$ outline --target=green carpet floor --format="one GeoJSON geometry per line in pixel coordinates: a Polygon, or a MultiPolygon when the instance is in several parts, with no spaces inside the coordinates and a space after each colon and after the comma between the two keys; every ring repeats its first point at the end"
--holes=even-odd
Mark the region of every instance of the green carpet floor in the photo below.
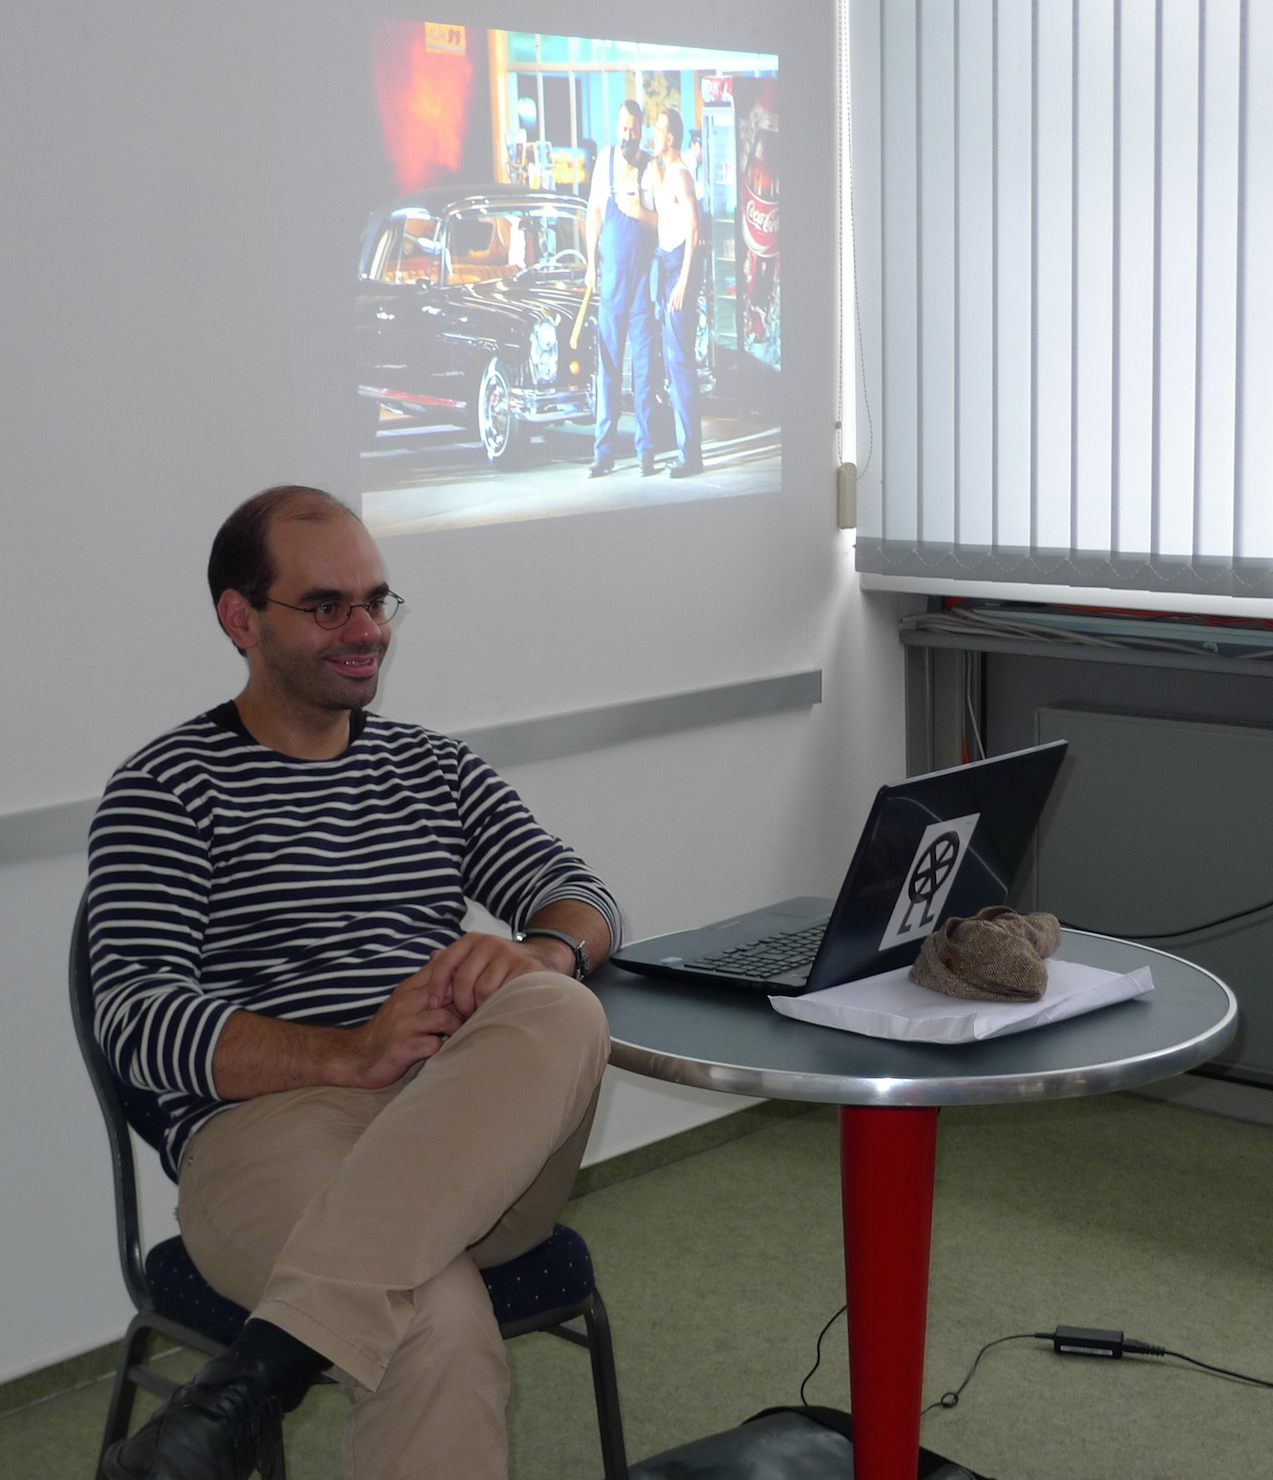
{"type": "MultiPolygon", "coordinates": [[[[1273,1379],[1272,1130],[1132,1097],[1108,1096],[1087,1101],[942,1112],[934,1235],[926,1393],[930,1401],[961,1381],[978,1348],[996,1337],[1063,1324],[1110,1327],[1213,1363],[1273,1379]]],[[[796,1402],[819,1329],[843,1300],[835,1120],[829,1111],[815,1111],[587,1194],[565,1213],[589,1240],[613,1323],[630,1458],[635,1459],[736,1423],[764,1406],[796,1402]]],[[[1273,1394],[1166,1359],[1104,1361],[1058,1357],[1040,1343],[1023,1340],[989,1351],[957,1409],[927,1416],[923,1442],[1000,1480],[1250,1480],[1273,1475],[1273,1394]]],[[[511,1417],[514,1480],[597,1480],[601,1472],[585,1353],[538,1334],[511,1344],[515,1388],[511,1417]]],[[[86,1480],[91,1474],[109,1383],[91,1382],[0,1417],[0,1480],[86,1480]]],[[[337,1389],[319,1389],[289,1421],[289,1474],[296,1480],[337,1480],[344,1399],[337,1389]]],[[[828,1336],[809,1400],[847,1407],[847,1360],[842,1320],[828,1336]]],[[[191,1370],[195,1360],[183,1352],[167,1359],[173,1371],[191,1370]]]]}

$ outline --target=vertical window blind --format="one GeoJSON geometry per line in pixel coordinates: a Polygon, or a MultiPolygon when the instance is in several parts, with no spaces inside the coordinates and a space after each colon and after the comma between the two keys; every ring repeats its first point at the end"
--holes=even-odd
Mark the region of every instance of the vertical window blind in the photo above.
{"type": "Polygon", "coordinates": [[[1273,598],[1273,0],[850,0],[853,203],[860,331],[858,568],[883,584],[958,591],[969,582],[1105,588],[1230,600],[1273,598]]]}

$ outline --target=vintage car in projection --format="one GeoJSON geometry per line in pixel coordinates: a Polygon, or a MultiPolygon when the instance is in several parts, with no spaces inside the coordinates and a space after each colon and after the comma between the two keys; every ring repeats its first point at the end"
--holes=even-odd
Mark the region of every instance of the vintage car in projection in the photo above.
{"type": "Polygon", "coordinates": [[[594,418],[595,302],[583,316],[574,346],[571,342],[585,299],[585,201],[574,196],[497,185],[479,188],[436,188],[413,195],[373,215],[365,232],[360,260],[357,311],[359,397],[369,435],[382,424],[382,408],[427,420],[453,422],[479,437],[491,466],[511,466],[520,460],[537,428],[569,422],[589,423],[594,418]]]}

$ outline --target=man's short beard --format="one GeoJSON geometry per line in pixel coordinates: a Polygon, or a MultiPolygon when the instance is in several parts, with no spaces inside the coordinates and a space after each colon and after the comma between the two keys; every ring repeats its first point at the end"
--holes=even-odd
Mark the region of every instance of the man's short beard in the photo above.
{"type": "Polygon", "coordinates": [[[628,164],[634,167],[637,163],[641,152],[640,141],[629,141],[624,142],[620,147],[621,153],[628,164]]]}
{"type": "MultiPolygon", "coordinates": [[[[289,697],[315,709],[334,711],[346,711],[367,706],[374,698],[378,687],[379,671],[368,681],[364,680],[355,693],[348,693],[335,675],[325,672],[325,658],[299,659],[284,646],[276,641],[266,625],[262,623],[260,649],[263,663],[275,686],[289,697]]],[[[350,653],[377,651],[383,659],[385,644],[351,645],[347,646],[350,653]]]]}

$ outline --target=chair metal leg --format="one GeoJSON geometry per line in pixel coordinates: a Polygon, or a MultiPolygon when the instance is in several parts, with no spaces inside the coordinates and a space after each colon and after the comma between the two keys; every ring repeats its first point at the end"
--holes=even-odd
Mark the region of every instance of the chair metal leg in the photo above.
{"type": "Polygon", "coordinates": [[[628,1473],[616,1375],[608,1315],[599,1292],[594,1290],[583,1313],[587,1329],[600,1436],[605,1480],[627,1480],[628,1473]]]}
{"type": "Polygon", "coordinates": [[[272,1427],[264,1442],[259,1460],[258,1470],[261,1480],[286,1480],[286,1467],[281,1422],[272,1427]]]}
{"type": "Polygon", "coordinates": [[[146,1349],[152,1331],[144,1315],[139,1314],[133,1319],[124,1338],[119,1365],[116,1372],[96,1474],[97,1480],[100,1480],[102,1463],[107,1450],[111,1445],[127,1436],[132,1417],[138,1386],[132,1375],[132,1369],[144,1362],[146,1349]]]}

